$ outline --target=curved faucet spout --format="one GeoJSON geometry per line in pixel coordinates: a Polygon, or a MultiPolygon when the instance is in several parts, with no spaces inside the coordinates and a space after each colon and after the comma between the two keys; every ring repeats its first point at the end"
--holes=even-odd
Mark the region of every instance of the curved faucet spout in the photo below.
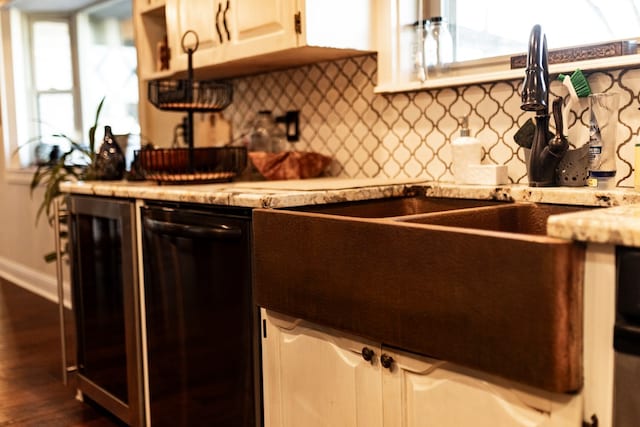
{"type": "Polygon", "coordinates": [[[523,87],[521,108],[526,111],[548,112],[548,89],[549,85],[548,60],[546,37],[542,32],[540,25],[535,25],[531,32],[529,43],[529,49],[527,59],[527,65],[523,87]]]}
{"type": "MultiPolygon", "coordinates": [[[[529,185],[538,187],[555,185],[555,172],[558,164],[566,152],[566,144],[550,147],[547,137],[549,126],[548,104],[549,92],[548,56],[546,38],[543,34],[540,25],[535,25],[531,31],[525,76],[523,84],[521,109],[527,111],[536,111],[536,126],[530,154],[527,164],[529,185]]],[[[561,109],[561,102],[559,102],[553,109],[561,109]]]]}

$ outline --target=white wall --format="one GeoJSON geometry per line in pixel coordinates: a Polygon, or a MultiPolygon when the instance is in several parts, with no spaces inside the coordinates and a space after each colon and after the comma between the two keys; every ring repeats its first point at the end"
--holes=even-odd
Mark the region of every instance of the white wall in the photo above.
{"type": "Polygon", "coordinates": [[[55,264],[48,264],[44,261],[43,256],[54,249],[53,230],[43,216],[36,226],[35,217],[42,195],[41,189],[35,192],[32,199],[30,194],[29,185],[30,174],[23,175],[9,174],[6,169],[4,141],[0,141],[3,148],[0,153],[0,276],[36,293],[57,301],[55,269],[55,264]]]}
{"type": "MultiPolygon", "coordinates": [[[[57,301],[55,263],[47,264],[42,257],[54,249],[53,231],[44,216],[36,225],[35,216],[42,199],[43,192],[40,187],[32,196],[29,185],[33,171],[22,171],[17,168],[20,163],[14,151],[15,143],[26,139],[19,128],[3,126],[0,122],[0,276],[36,293],[57,301]]],[[[18,26],[10,24],[21,17],[7,9],[0,11],[0,42],[2,43],[0,51],[0,103],[4,122],[16,122],[16,104],[20,102],[18,94],[14,95],[6,88],[14,84],[14,79],[24,78],[21,55],[11,49],[11,40],[21,36],[14,31],[18,26]],[[3,58],[14,58],[8,62],[3,58]]]]}

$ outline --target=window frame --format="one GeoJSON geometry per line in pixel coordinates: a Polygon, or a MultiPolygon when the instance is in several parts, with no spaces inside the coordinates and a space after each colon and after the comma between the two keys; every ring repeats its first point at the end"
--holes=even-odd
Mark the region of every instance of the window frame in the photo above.
{"type": "Polygon", "coordinates": [[[0,78],[2,83],[0,104],[2,121],[2,143],[4,151],[4,170],[7,181],[11,183],[29,183],[34,168],[33,164],[35,144],[31,147],[19,148],[37,136],[39,115],[36,94],[41,93],[71,93],[74,110],[73,125],[75,134],[81,135],[82,117],[79,83],[77,34],[74,17],[76,13],[27,13],[14,8],[0,9],[0,30],[4,42],[0,48],[0,78]],[[72,87],[70,91],[38,91],[35,85],[33,48],[33,22],[51,21],[64,22],[68,25],[71,57],[72,87]],[[20,150],[29,150],[27,154],[18,154],[20,150]]]}
{"type": "MultiPolygon", "coordinates": [[[[422,82],[408,76],[407,62],[408,50],[402,35],[409,21],[402,18],[405,10],[402,5],[403,0],[385,0],[380,3],[378,11],[378,20],[376,24],[378,29],[378,55],[377,83],[373,93],[396,93],[444,88],[518,79],[523,78],[523,68],[511,68],[511,59],[514,55],[497,56],[493,58],[474,60],[451,64],[446,75],[428,79],[422,82]]],[[[550,64],[549,69],[550,74],[571,73],[577,68],[587,71],[636,67],[640,60],[640,49],[635,53],[617,56],[550,64]]],[[[455,13],[455,8],[450,4],[448,9],[440,0],[423,0],[425,16],[435,16],[455,13]]],[[[640,35],[635,40],[640,47],[640,35]]],[[[589,47],[585,45],[574,47],[579,49],[589,47]]],[[[412,23],[416,18],[418,13],[414,12],[412,23]]]]}
{"type": "MultiPolygon", "coordinates": [[[[70,94],[72,99],[73,109],[73,125],[74,133],[68,136],[74,140],[77,140],[78,136],[82,135],[82,118],[79,71],[78,62],[77,26],[75,24],[74,14],[52,13],[26,13],[25,17],[28,34],[27,43],[29,53],[29,61],[26,67],[30,73],[27,93],[31,103],[27,114],[35,118],[36,123],[32,124],[38,129],[40,120],[39,101],[40,96],[46,94],[70,94]],[[34,34],[34,24],[38,22],[63,22],[67,24],[69,34],[71,69],[72,73],[71,88],[66,90],[52,89],[45,89],[41,90],[37,88],[35,73],[35,53],[33,48],[34,34]]],[[[30,133],[31,137],[36,137],[41,136],[38,131],[30,133]]]]}

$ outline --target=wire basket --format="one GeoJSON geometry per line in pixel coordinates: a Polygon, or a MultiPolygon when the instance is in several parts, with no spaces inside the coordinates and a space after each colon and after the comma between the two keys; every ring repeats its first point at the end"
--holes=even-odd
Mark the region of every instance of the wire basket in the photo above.
{"type": "Polygon", "coordinates": [[[140,162],[140,166],[144,172],[146,179],[153,180],[163,183],[181,184],[186,183],[221,182],[229,181],[246,168],[247,164],[247,151],[245,147],[204,147],[200,148],[142,149],[136,152],[140,162]],[[190,150],[193,151],[192,166],[190,158],[190,150]]]}
{"type": "Polygon", "coordinates": [[[157,109],[168,111],[184,111],[189,110],[197,112],[211,112],[220,111],[227,107],[232,102],[233,96],[232,85],[226,82],[161,79],[148,82],[148,99],[157,109]]]}

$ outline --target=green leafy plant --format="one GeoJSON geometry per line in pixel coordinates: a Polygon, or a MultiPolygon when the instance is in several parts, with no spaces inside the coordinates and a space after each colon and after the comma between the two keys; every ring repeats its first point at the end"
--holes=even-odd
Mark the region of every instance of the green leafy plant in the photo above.
{"type": "MultiPolygon", "coordinates": [[[[61,154],[58,158],[46,163],[38,165],[32,177],[30,188],[32,198],[36,189],[40,186],[44,186],[44,193],[43,198],[36,214],[36,224],[43,213],[47,216],[49,223],[53,224],[53,205],[56,199],[61,196],[60,185],[63,181],[72,180],[90,180],[96,178],[95,160],[96,156],[96,145],[95,136],[101,111],[105,100],[103,96],[97,108],[94,122],[88,133],[88,146],[77,142],[63,134],[53,134],[52,137],[69,141],[69,149],[61,154]],[[72,154],[81,153],[87,160],[87,164],[78,165],[70,162],[72,154]]],[[[43,137],[37,137],[20,147],[21,148],[34,142],[41,142],[43,137]]]]}
{"type": "MultiPolygon", "coordinates": [[[[94,122],[88,133],[88,146],[77,142],[63,134],[53,134],[52,137],[61,139],[69,142],[69,149],[47,163],[39,164],[34,172],[30,185],[30,193],[32,197],[39,186],[44,186],[44,194],[37,211],[35,221],[38,222],[42,214],[46,214],[49,224],[53,225],[54,219],[54,204],[61,195],[60,184],[68,180],[91,180],[97,177],[95,164],[96,156],[96,143],[95,136],[101,111],[105,100],[104,96],[97,107],[94,122]],[[87,159],[86,164],[71,164],[71,156],[78,152],[87,159]]],[[[54,251],[44,255],[44,260],[49,263],[56,260],[58,254],[54,251]]],[[[42,143],[43,136],[39,136],[20,146],[18,150],[33,143],[42,143]]],[[[61,229],[58,238],[65,241],[68,236],[67,232],[61,229]]],[[[61,252],[67,253],[66,243],[61,252]]]]}

